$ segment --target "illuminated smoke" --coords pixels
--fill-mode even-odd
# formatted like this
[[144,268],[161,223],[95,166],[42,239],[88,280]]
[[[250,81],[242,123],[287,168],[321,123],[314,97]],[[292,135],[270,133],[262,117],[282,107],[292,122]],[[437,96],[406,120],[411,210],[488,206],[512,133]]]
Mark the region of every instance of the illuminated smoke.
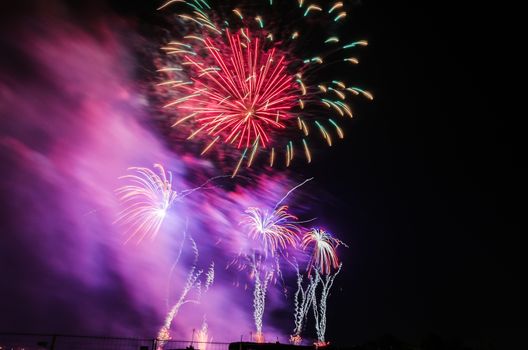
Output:
[[[0,255],[10,263],[0,266],[1,273],[17,281],[0,302],[0,310],[13,310],[13,320],[0,320],[2,328],[25,327],[48,333],[114,334],[121,336],[153,336],[159,332],[162,339],[190,334],[189,329],[200,327],[203,313],[208,315],[208,332],[227,341],[237,338],[242,330],[252,327],[254,322],[249,300],[256,294],[260,334],[265,330],[268,337],[281,335],[270,318],[263,328],[264,313],[283,306],[268,290],[281,275],[288,282],[288,271],[280,272],[278,260],[284,257],[279,253],[259,275],[259,287],[249,293],[232,287],[233,273],[222,268],[239,252],[259,245],[258,240],[248,239],[239,223],[245,210],[255,208],[271,213],[286,205],[297,213],[307,211],[310,201],[299,211],[293,200],[283,204],[276,201],[292,184],[291,175],[261,173],[246,183],[237,178],[217,186],[207,182],[210,176],[226,173],[211,164],[212,157],[193,157],[167,149],[152,124],[153,107],[143,92],[150,87],[136,80],[139,63],[127,47],[140,47],[146,38],[138,38],[127,22],[108,13],[95,20],[87,19],[88,31],[57,6],[41,6],[46,13],[11,27],[7,42],[20,58],[20,66],[7,69],[0,67],[0,158],[4,167],[0,190],[10,199],[4,203]],[[151,211],[123,213],[123,206],[114,190],[124,185],[119,179],[131,165],[138,165],[130,171],[144,179],[156,179],[152,193],[130,192],[130,199],[146,198]],[[313,129],[312,134],[328,136],[334,129],[327,117],[317,120],[326,131],[324,135],[308,112],[299,125],[288,125],[289,130],[299,134],[290,146],[289,137],[276,136],[288,163],[296,155],[302,155],[304,128]],[[188,236],[187,225],[202,255],[214,259],[217,268],[201,269],[187,260],[192,253],[180,245]],[[265,151],[249,147],[243,165]],[[314,86],[307,72],[301,79],[311,97]],[[154,163],[163,164],[163,168],[152,168],[153,174],[137,173]],[[279,155],[279,146],[269,149],[270,161]],[[53,307],[58,316],[49,320],[48,307]],[[123,243],[153,236],[137,245]],[[225,323],[225,309],[229,310],[233,322]],[[165,288],[168,274],[173,295]],[[294,81],[298,93],[302,95],[301,82]],[[335,90],[343,90],[338,84],[331,83]],[[311,108],[306,98],[305,112]],[[319,12],[312,8],[308,16]],[[188,193],[179,188],[193,188]],[[327,108],[319,99],[319,107]],[[199,297],[207,291],[207,298]],[[327,88],[329,94],[338,94]]]

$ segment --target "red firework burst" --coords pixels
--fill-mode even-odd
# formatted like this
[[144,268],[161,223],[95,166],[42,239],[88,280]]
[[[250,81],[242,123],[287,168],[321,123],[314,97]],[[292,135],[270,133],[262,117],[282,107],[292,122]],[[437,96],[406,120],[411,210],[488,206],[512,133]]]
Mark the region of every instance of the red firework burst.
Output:
[[[188,139],[199,139],[198,144],[203,143],[202,156],[215,145],[223,144],[220,159],[240,157],[233,173],[235,176],[245,159],[249,168],[260,150],[269,154],[269,166],[274,167],[276,155],[284,159],[284,163],[288,168],[296,155],[304,155],[307,163],[313,161],[308,138],[315,134],[321,136],[328,146],[332,146],[334,137],[343,138],[344,132],[337,118],[353,117],[352,109],[348,101],[353,95],[374,99],[371,93],[335,77],[337,69],[321,74],[322,70],[335,64],[357,65],[359,61],[355,56],[342,55],[357,47],[367,45],[367,41],[361,40],[343,44],[338,36],[330,35],[318,47],[324,47],[324,53],[312,57],[304,55],[313,50],[301,50],[305,43],[321,41],[320,35],[311,36],[311,32],[324,32],[345,19],[344,2],[328,2],[326,6],[310,5],[300,1],[290,9],[293,13],[298,13],[303,22],[309,17],[315,17],[320,29],[304,30],[290,26],[266,25],[263,16],[256,13],[246,16],[240,8],[232,9],[233,22],[221,9],[217,14],[206,1],[168,0],[160,9],[173,4],[184,11],[192,10],[177,16],[186,26],[185,32],[179,40],[167,43],[162,49],[174,59],[166,59],[159,71],[167,74],[164,81],[158,84],[161,95],[169,95],[165,108],[173,109],[177,119],[173,126],[180,125]],[[278,7],[271,1],[266,3],[272,8]],[[261,7],[252,5],[248,7],[254,10]],[[288,15],[287,22],[296,22]]]
[[298,98],[295,88],[295,77],[287,73],[286,57],[273,48],[265,52],[258,37],[252,38],[248,29],[237,34],[226,33],[228,44],[222,48],[210,38],[201,39],[204,43],[210,58],[189,54],[184,55],[186,65],[190,65],[194,71],[192,84],[182,85],[186,92],[186,97],[168,105],[174,105],[190,114],[177,122],[192,118],[199,124],[197,129],[191,136],[203,132],[213,137],[213,142],[206,147],[204,154],[219,138],[227,143],[235,143],[238,148],[259,144],[264,148],[270,141],[270,134],[273,130],[285,128],[285,122],[293,118],[290,111]]

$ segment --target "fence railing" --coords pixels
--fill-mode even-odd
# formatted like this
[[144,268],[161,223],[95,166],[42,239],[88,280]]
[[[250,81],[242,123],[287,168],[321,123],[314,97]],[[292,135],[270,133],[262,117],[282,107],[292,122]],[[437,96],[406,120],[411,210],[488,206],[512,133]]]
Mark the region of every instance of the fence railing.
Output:
[[136,338],[100,337],[65,335],[33,334],[16,333],[0,333],[0,350],[157,350],[162,344],[164,350],[169,350],[190,349],[191,346],[194,350],[228,350],[230,343],[189,341],[177,340],[171,340],[162,342],[156,339]]

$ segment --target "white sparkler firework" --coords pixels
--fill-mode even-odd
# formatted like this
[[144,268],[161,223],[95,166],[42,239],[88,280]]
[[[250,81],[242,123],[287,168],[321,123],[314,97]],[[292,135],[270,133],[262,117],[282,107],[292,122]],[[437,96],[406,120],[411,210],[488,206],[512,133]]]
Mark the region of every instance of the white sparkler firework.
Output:
[[[214,262],[212,262],[205,276],[205,281],[203,282],[200,278],[204,272],[202,269],[197,269],[198,251],[195,241],[190,236],[192,247],[195,257],[194,261],[179,299],[170,309],[166,317],[163,325],[158,333],[158,349],[161,350],[166,343],[170,338],[170,329],[173,321],[182,306],[189,303],[199,304],[202,296],[210,287],[214,281]],[[189,298],[189,293],[193,290],[197,291],[194,298]],[[205,288],[202,291],[202,282]]]
[[[255,341],[259,343],[264,343],[264,336],[262,330],[262,321],[265,308],[265,304],[266,296],[268,285],[273,276],[274,272],[273,270],[268,270],[264,269],[264,271],[256,266],[258,264],[253,264],[252,269],[252,273],[255,280],[253,305],[254,307],[254,318],[256,330]],[[261,281],[261,275],[262,271],[264,275]]]
[[311,292],[312,306],[314,311],[315,323],[316,331],[318,339],[316,346],[325,346],[329,343],[325,341],[326,323],[327,318],[326,316],[327,304],[327,300],[331,288],[337,275],[340,273],[342,267],[342,263],[340,263],[338,269],[333,273],[325,274],[322,278],[319,271],[315,268],[315,275],[316,285],[321,282],[322,289],[320,298],[318,304],[316,293],[316,287]]
[[208,323],[207,325],[205,314],[204,316],[200,330],[197,333],[197,339],[198,349],[201,350],[207,350],[207,344],[212,341],[213,337],[209,337],[208,330]]
[[296,345],[300,345],[302,342],[302,338],[301,334],[303,330],[308,314],[310,307],[312,304],[312,296],[319,280],[316,276],[315,280],[310,274],[308,277],[308,284],[303,289],[303,283],[304,277],[300,272],[298,267],[296,264],[297,280],[297,289],[294,298],[294,317],[295,327],[293,333],[290,337],[290,342]]

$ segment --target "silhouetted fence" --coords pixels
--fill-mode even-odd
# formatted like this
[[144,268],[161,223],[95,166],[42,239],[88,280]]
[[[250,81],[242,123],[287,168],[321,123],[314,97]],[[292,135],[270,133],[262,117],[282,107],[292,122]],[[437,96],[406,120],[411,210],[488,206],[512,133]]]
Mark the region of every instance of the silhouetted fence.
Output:
[[[145,339],[106,337],[77,336],[67,335],[28,334],[0,333],[0,350],[156,350],[163,342],[156,339]],[[206,350],[228,350],[230,343],[170,340],[163,343],[163,348],[165,350],[178,350],[183,349]]]

